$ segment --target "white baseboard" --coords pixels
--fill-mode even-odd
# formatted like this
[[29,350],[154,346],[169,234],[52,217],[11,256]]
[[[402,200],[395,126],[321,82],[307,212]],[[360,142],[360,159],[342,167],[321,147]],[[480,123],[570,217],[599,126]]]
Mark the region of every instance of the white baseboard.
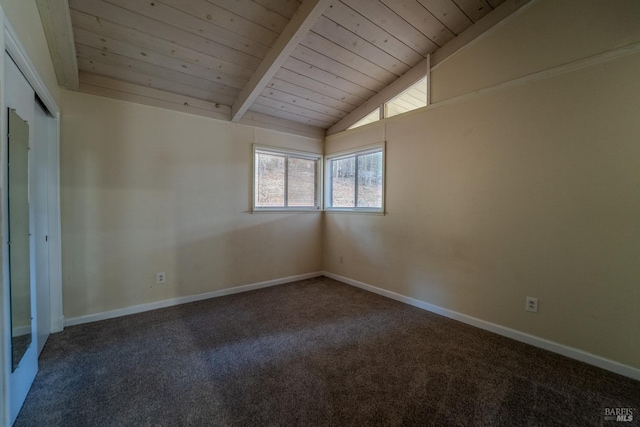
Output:
[[143,312],[207,299],[249,291],[316,277],[323,276],[323,272],[314,272],[305,274],[298,275],[251,284],[224,289],[190,296],[180,297],[149,303],[93,314],[64,319],[64,327],[99,321]]
[[350,285],[426,310],[506,337],[540,348],[592,365],[636,380],[640,380],[640,369],[630,366],[577,349],[503,326],[460,313],[409,297],[329,272],[324,272],[325,276]]
[[28,334],[32,332],[32,327],[30,324],[28,325],[17,327],[13,327],[12,330],[12,335],[13,337],[22,336]]

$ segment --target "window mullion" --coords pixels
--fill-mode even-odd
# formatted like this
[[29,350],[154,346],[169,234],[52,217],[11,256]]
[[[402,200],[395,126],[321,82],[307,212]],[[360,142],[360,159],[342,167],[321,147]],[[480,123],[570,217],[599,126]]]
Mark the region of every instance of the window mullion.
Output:
[[354,164],[355,168],[355,172],[354,177],[355,177],[354,188],[354,208],[358,208],[358,175],[359,157],[361,156],[355,156],[355,160]]
[[321,206],[321,202],[319,200],[320,193],[319,188],[320,178],[319,162],[315,161],[314,183],[314,199],[315,206],[318,210]]
[[288,178],[289,172],[288,174],[289,166],[289,157],[285,155],[285,164],[284,191],[284,207],[288,208]]

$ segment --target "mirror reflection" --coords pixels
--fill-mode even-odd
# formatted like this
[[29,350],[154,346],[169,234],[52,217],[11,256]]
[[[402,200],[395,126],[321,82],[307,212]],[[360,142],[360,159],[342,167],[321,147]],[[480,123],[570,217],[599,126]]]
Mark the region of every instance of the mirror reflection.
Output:
[[30,271],[29,224],[28,156],[29,144],[29,125],[15,111],[10,109],[9,113],[8,174],[8,205],[9,215],[8,219],[9,227],[8,237],[9,241],[9,267],[11,302],[12,352],[12,372],[16,370],[21,360],[32,341],[31,318]]

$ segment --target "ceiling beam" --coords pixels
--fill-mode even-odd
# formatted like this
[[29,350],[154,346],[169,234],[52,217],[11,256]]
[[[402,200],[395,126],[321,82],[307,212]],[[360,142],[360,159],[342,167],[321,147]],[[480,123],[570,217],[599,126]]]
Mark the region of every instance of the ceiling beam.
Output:
[[78,67],[76,56],[75,43],[73,33],[68,0],[36,0],[37,6],[44,30],[59,86],[78,91],[79,85]]
[[436,68],[456,54],[473,44],[476,40],[510,16],[532,0],[507,0],[490,13],[436,51],[431,54],[430,63],[428,58],[424,59],[385,88],[359,106],[327,130],[327,136],[344,131],[382,105],[398,95],[425,76],[430,71]]
[[304,0],[296,13],[289,22],[280,35],[237,98],[231,109],[231,121],[238,122],[250,107],[296,47],[326,9],[335,0]]

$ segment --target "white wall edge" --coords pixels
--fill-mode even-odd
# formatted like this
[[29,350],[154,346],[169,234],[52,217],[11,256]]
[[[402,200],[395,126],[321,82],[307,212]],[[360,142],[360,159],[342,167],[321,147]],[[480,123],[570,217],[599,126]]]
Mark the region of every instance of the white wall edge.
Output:
[[7,19],[4,24],[5,48],[36,93],[40,98],[51,114],[55,117],[59,116],[60,110],[54,99],[41,79],[35,67],[30,59],[26,54],[26,50],[18,38],[15,31]]
[[61,217],[60,194],[60,147],[61,137],[60,115],[55,116],[55,141],[50,147],[53,151],[51,153],[57,166],[55,169],[55,176],[53,179],[54,194],[51,194],[51,182],[49,189],[49,231],[50,243],[49,249],[50,299],[51,333],[61,332],[64,326],[62,272]]
[[391,299],[449,318],[459,321],[472,326],[546,350],[583,362],[614,373],[640,381],[640,369],[630,366],[568,346],[500,325],[447,309],[413,298],[380,288],[339,275],[325,271],[324,275],[330,278]]
[[94,322],[138,313],[204,300],[269,287],[312,278],[324,276],[322,271],[315,272],[275,279],[257,283],[228,288],[200,294],[175,298],[149,303],[137,305],[119,309],[76,317],[68,318],[64,320],[64,327]]
[[[8,229],[6,220],[1,220],[0,225],[0,261],[2,265],[1,279],[0,318],[0,339],[1,343],[0,354],[0,426],[11,426],[10,409],[11,346],[11,338],[8,327],[11,323],[10,310],[10,300],[8,262],[8,247],[6,240]],[[5,56],[3,52],[0,56],[0,112],[6,111],[6,97],[4,92],[5,70]],[[0,35],[0,46],[4,52],[6,48],[5,28],[7,21],[2,6],[0,6],[0,23],[2,27]],[[0,190],[4,194],[7,187],[7,168],[0,161]],[[6,153],[7,145],[7,138],[4,132],[0,132],[0,153]],[[0,201],[0,216],[5,219],[8,215],[8,210],[3,197]],[[6,129],[7,119],[5,114],[0,114],[0,128]]]

